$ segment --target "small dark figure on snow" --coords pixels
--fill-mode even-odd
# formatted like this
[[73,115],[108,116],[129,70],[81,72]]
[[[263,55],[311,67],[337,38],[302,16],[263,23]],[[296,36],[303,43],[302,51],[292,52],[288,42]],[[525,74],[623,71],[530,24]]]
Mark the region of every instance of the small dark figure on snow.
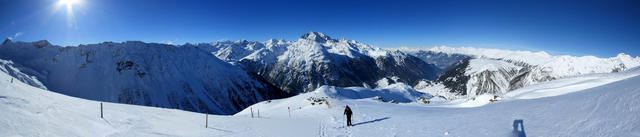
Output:
[[347,121],[347,126],[353,126],[351,122],[351,117],[353,113],[352,112],[352,111],[348,105],[345,107],[344,115],[346,115]]

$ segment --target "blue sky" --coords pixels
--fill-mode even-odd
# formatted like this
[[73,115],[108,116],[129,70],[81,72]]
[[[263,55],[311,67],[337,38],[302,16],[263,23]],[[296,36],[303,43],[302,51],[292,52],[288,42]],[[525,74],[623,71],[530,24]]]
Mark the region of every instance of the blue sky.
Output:
[[58,45],[72,45],[110,41],[140,40],[147,42],[153,42],[181,44],[187,42],[193,43],[243,39],[261,41],[271,38],[290,40],[296,40],[301,34],[311,31],[322,32],[334,38],[346,38],[381,47],[430,47],[444,45],[455,47],[465,46],[491,48],[543,51],[556,55],[593,55],[601,57],[609,57],[621,52],[640,57],[640,1],[635,0],[625,1],[556,0],[548,1],[543,0],[535,1],[501,0],[479,1],[428,1],[391,1],[373,0],[351,1],[319,1],[311,0],[289,1],[253,1],[231,0],[220,1],[212,0],[205,1],[189,0],[83,0],[73,5],[72,12],[67,12],[67,6],[56,6],[57,0],[0,0],[0,37],[13,37],[17,41],[32,41],[44,39]]

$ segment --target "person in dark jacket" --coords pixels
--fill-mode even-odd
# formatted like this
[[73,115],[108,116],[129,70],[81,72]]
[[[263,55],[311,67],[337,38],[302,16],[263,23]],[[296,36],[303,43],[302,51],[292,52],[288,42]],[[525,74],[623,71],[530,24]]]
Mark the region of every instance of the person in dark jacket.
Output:
[[352,111],[348,105],[345,107],[344,115],[346,115],[347,119],[347,126],[353,126],[351,122]]

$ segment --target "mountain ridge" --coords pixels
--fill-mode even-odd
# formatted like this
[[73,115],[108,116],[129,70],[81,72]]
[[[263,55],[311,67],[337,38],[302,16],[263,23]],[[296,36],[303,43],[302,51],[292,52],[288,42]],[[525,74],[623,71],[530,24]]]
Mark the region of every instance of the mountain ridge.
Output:
[[[399,82],[414,84],[421,80],[434,80],[439,69],[413,56],[398,51],[390,51],[360,43],[354,40],[348,40],[344,39],[336,40],[320,32],[309,32],[302,35],[297,41],[269,40],[265,42],[255,42],[257,46],[235,42],[231,44],[220,42],[197,44],[198,47],[219,57],[232,64],[242,67],[247,71],[260,75],[275,85],[290,93],[298,93],[307,92],[324,85],[330,85],[342,87],[351,86],[360,86],[374,88],[378,86],[377,81],[394,77],[399,77]],[[252,47],[261,47],[256,49]]]
[[[313,31],[304,34],[296,41],[290,41],[271,39],[262,42],[242,40],[178,45],[171,45],[152,43],[146,43],[139,41],[129,41],[118,43],[103,41],[102,45],[122,44],[127,45],[137,45],[152,44],[184,48],[191,47],[213,55],[223,61],[248,72],[250,79],[261,80],[263,84],[272,85],[283,90],[288,94],[295,94],[311,91],[323,85],[342,87],[356,86],[374,88],[396,83],[404,83],[425,91],[445,90],[458,95],[502,94],[528,85],[560,78],[585,74],[618,72],[640,65],[640,57],[635,57],[622,53],[610,58],[599,58],[592,56],[553,56],[543,51],[539,52],[477,48],[452,48],[444,46],[424,49],[418,48],[390,48],[384,49],[345,39],[336,40],[322,33]],[[53,46],[48,41],[43,40],[30,43],[38,48]],[[2,43],[25,43],[12,41],[8,39]],[[83,53],[87,61],[90,53]],[[77,47],[85,47],[88,45],[80,45]],[[145,71],[138,74],[144,75]],[[66,49],[75,47],[63,47]]]
[[88,99],[112,102],[150,106],[174,108],[199,112],[208,112],[218,114],[232,114],[251,104],[264,100],[279,98],[290,96],[271,84],[250,75],[241,69],[227,63],[208,53],[190,45],[176,46],[136,41],[128,41],[119,43],[107,42],[96,44],[81,45],[76,47],[64,47],[52,45],[44,40],[34,42],[9,42],[0,46],[0,58],[10,60],[14,63],[34,71],[26,71],[29,75],[37,77],[47,89],[68,95]]
[[[461,48],[454,48],[443,46],[431,48],[395,48],[391,50],[403,51],[412,54],[417,54],[427,52],[431,52],[424,57],[428,57],[435,54],[462,55],[468,56],[468,59],[458,59],[457,62],[451,62],[454,67],[441,75],[435,83],[424,83],[415,86],[425,91],[444,90],[448,90],[459,95],[468,96],[474,96],[487,93],[500,95],[526,86],[541,82],[549,81],[565,77],[597,73],[611,73],[623,71],[635,67],[640,66],[640,57],[635,57],[622,53],[610,58],[600,58],[592,56],[570,56],[566,55],[556,56],[551,55],[543,51],[537,52],[515,50],[509,50],[478,48],[465,47]],[[446,89],[442,89],[443,86],[437,84],[443,84]],[[424,61],[430,58],[423,58]]]

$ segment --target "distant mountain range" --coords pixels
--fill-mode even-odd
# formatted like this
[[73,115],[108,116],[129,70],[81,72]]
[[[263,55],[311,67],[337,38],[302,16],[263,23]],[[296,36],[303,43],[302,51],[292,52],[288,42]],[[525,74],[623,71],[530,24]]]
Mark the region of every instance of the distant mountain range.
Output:
[[[623,53],[618,54],[616,57],[606,58],[600,58],[592,56],[584,56],[580,57],[570,56],[553,56],[543,52],[516,51],[495,49],[473,48],[468,47],[462,48],[453,48],[443,46],[426,49],[410,48],[400,48],[392,49],[418,55],[422,53],[430,53],[434,55],[443,54],[448,55],[446,59],[442,59],[439,61],[451,62],[455,61],[447,61],[447,59],[459,61],[445,72],[434,82],[423,82],[413,88],[433,92],[438,92],[443,95],[442,90],[450,92],[444,92],[444,94],[451,93],[458,95],[469,95],[474,96],[488,93],[491,94],[501,94],[526,86],[540,82],[548,81],[560,78],[593,73],[610,73],[623,71],[635,67],[640,66],[640,57],[632,57]],[[421,55],[422,59],[426,61],[430,60],[429,56]]]
[[398,51],[392,51],[374,47],[351,40],[341,39],[337,40],[318,32],[310,32],[303,35],[296,41],[287,41],[271,39],[265,42],[251,42],[243,40],[232,42],[231,41],[197,44],[196,47],[212,53],[221,59],[240,67],[249,72],[260,76],[289,93],[299,93],[311,91],[323,85],[330,85],[343,87],[358,86],[373,88],[399,82],[415,85],[422,80],[435,80],[440,69],[434,65],[423,61],[417,57]]
[[501,94],[536,83],[560,78],[593,73],[608,73],[617,72],[640,66],[640,58],[622,54],[609,58],[562,56],[553,56],[543,52],[514,51],[493,49],[436,47],[428,49],[416,49],[406,48],[384,49],[375,47],[352,40],[334,39],[322,33],[316,32],[308,32],[295,41],[288,41],[271,39],[263,42],[242,40],[192,44],[175,45],[129,41],[120,43],[108,42],[68,47],[55,46],[46,41],[26,42],[16,42],[6,39],[0,47],[0,70],[30,85],[72,96],[94,100],[180,109],[199,112],[206,112],[218,114],[233,114],[255,103],[265,100],[282,98],[314,90],[324,85],[343,87],[383,88],[394,83],[404,83],[419,91],[450,99],[474,96],[484,94]]

